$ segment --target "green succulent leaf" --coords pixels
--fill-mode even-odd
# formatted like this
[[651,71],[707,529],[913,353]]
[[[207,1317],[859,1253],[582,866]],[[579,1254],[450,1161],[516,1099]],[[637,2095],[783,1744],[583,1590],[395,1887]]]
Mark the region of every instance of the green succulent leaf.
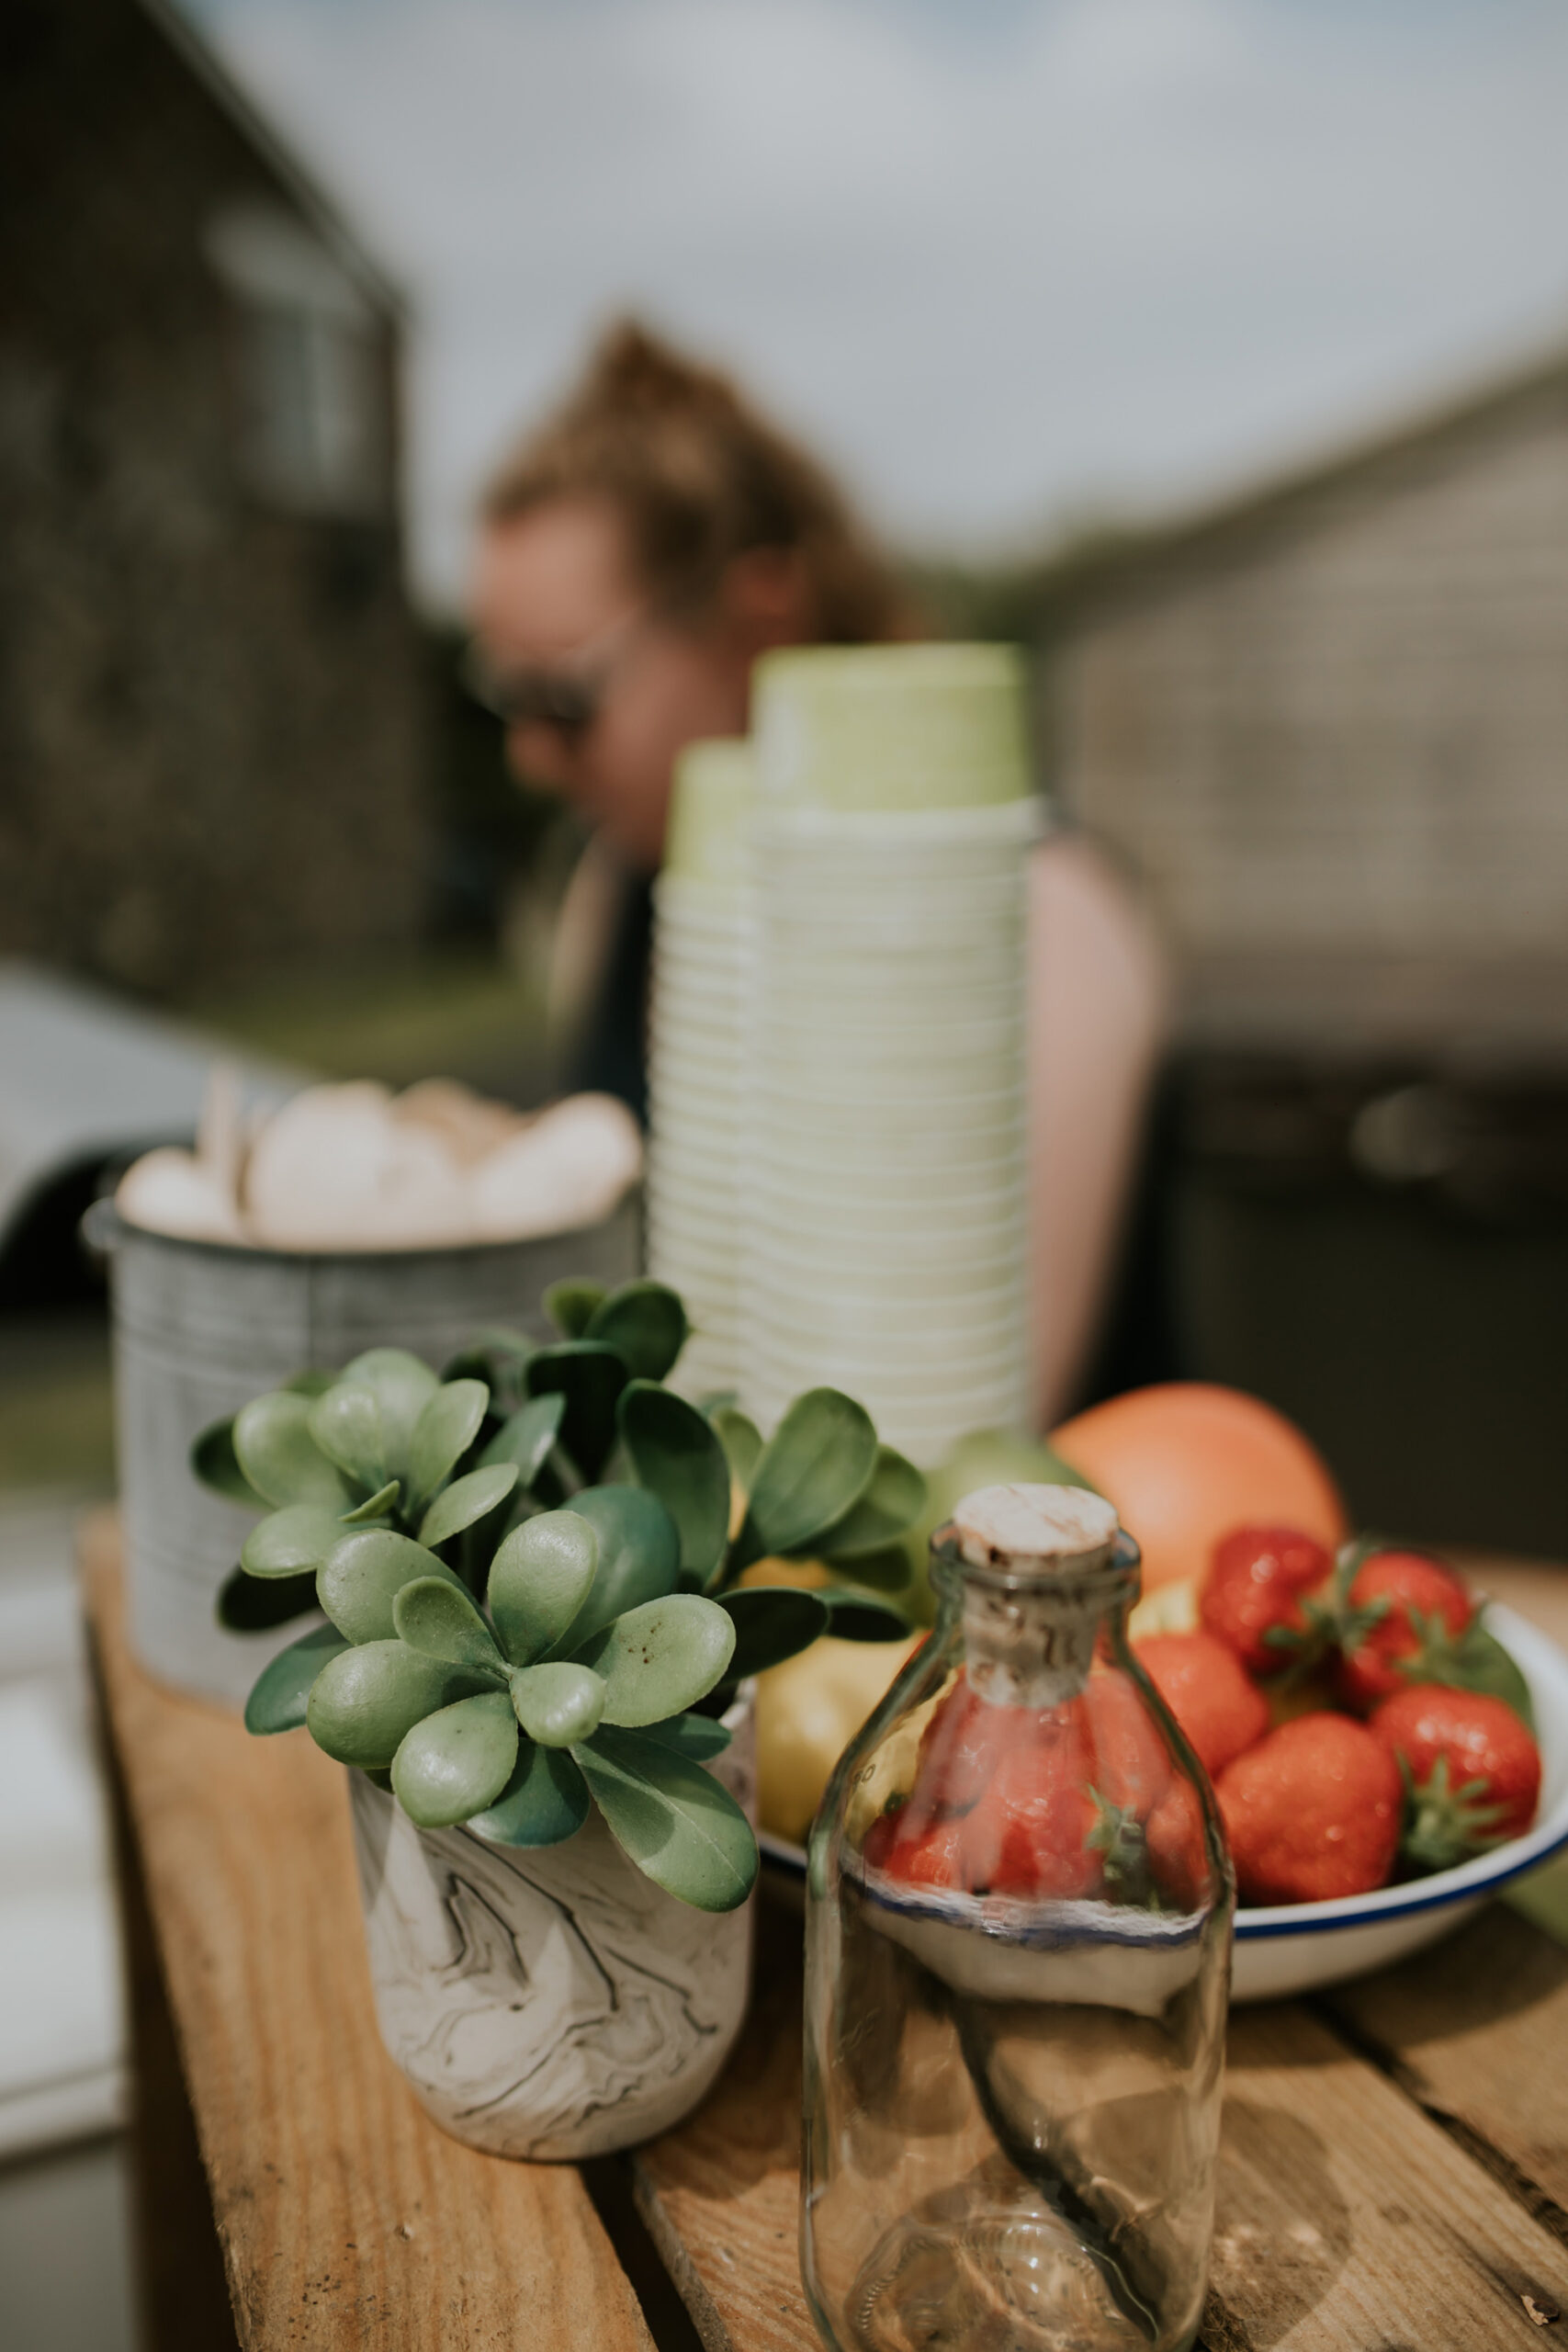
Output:
[[658,1498],[634,1486],[615,1485],[581,1489],[572,1498],[571,1511],[588,1521],[597,1540],[598,1564],[593,1582],[576,1615],[551,1645],[556,1654],[575,1653],[587,1640],[625,1611],[675,1589],[679,1579],[679,1538],[675,1524]]
[[601,1341],[584,1339],[558,1342],[537,1351],[528,1363],[525,1378],[532,1396],[560,1392],[566,1401],[559,1440],[584,1477],[591,1482],[596,1479],[615,1435],[615,1406],[629,1375],[620,1352]]
[[360,1498],[348,1478],[321,1452],[310,1430],[314,1400],[288,1390],[277,1390],[251,1400],[235,1417],[232,1428],[233,1449],[243,1474],[250,1486],[276,1509],[306,1502],[325,1505],[339,1512],[355,1505]]
[[490,1394],[483,1382],[460,1380],[437,1386],[421,1412],[410,1440],[408,1461],[410,1514],[428,1503],[474,1442],[484,1419]]
[[732,1743],[732,1734],[723,1724],[709,1716],[684,1713],[660,1723],[644,1725],[640,1735],[699,1763],[725,1752]]
[[233,1416],[210,1423],[193,1442],[189,1456],[191,1470],[202,1483],[229,1500],[256,1510],[267,1509],[267,1500],[246,1477],[240,1465],[233,1443]]
[[604,1679],[603,1721],[614,1725],[638,1726],[664,1720],[690,1707],[720,1682],[736,1647],[736,1625],[723,1608],[696,1594],[670,1593],[626,1611],[576,1652],[578,1660]]
[[[307,1725],[318,1746],[338,1761],[367,1770],[388,1770],[409,1731],[433,1713],[486,1690],[474,1676],[446,1662],[422,1656],[393,1638],[352,1645],[328,1660],[315,1679],[307,1705]],[[510,1703],[504,1693],[498,1694],[510,1716]]]
[[468,1828],[494,1842],[525,1849],[557,1844],[575,1834],[587,1818],[591,1802],[583,1777],[569,1753],[520,1740],[517,1759],[507,1786],[491,1807],[468,1819]]
[[535,1343],[523,1332],[501,1327],[490,1327],[475,1331],[442,1370],[441,1378],[445,1384],[469,1377],[482,1381],[490,1391],[490,1410],[496,1415],[514,1408],[519,1400],[523,1372]]
[[391,1641],[397,1634],[393,1604],[404,1586],[417,1580],[436,1578],[468,1599],[457,1577],[432,1553],[396,1531],[379,1529],[353,1531],[345,1535],[340,1528],[337,1540],[321,1561],[316,1581],[316,1595],[321,1607],[345,1637],[355,1643]]
[[400,1497],[400,1483],[393,1478],[355,1509],[342,1514],[342,1524],[346,1527],[357,1527],[389,1519],[395,1515]]
[[551,1323],[565,1340],[577,1340],[586,1335],[590,1320],[610,1295],[604,1285],[586,1279],[567,1278],[548,1285],[542,1295],[542,1306]]
[[378,1403],[372,1389],[342,1380],[312,1403],[309,1419],[310,1431],[319,1450],[361,1488],[373,1493],[388,1484],[389,1476]]
[[710,1416],[711,1423],[723,1447],[732,1476],[743,1488],[749,1490],[757,1463],[763,1450],[763,1439],[756,1424],[736,1407],[725,1406],[715,1410]]
[[820,1592],[791,1586],[756,1586],[732,1589],[717,1596],[716,1603],[732,1618],[736,1632],[735,1648],[729,1666],[729,1679],[739,1681],[799,1653],[829,1629],[829,1608]]
[[852,1558],[834,1561],[845,1578],[858,1587],[874,1589],[889,1593],[902,1593],[908,1590],[911,1578],[910,1555],[902,1543],[884,1548],[857,1554]]
[[516,1464],[521,1487],[531,1487],[549,1455],[559,1431],[566,1407],[564,1393],[557,1392],[532,1398],[509,1417],[482,1451],[479,1463],[482,1468],[510,1463]]
[[517,1761],[518,1727],[506,1692],[495,1690],[446,1705],[410,1728],[391,1762],[392,1789],[411,1818],[421,1826],[431,1828],[457,1825],[492,1805],[507,1787]]
[[500,1464],[475,1469],[441,1490],[426,1512],[419,1528],[419,1540],[429,1547],[444,1543],[488,1515],[518,1485],[518,1471],[515,1464]]
[[869,1594],[841,1588],[822,1589],[817,1596],[829,1607],[829,1631],[834,1638],[861,1642],[881,1642],[908,1639],[912,1628],[900,1610]]
[[870,1486],[877,1465],[878,1449],[874,1428],[863,1408],[840,1392],[825,1387],[807,1391],[790,1406],[759,1459],[750,1487],[747,1517],[736,1544],[732,1564],[737,1570],[761,1556],[802,1555],[829,1529],[842,1521]]
[[323,1394],[342,1377],[341,1374],[326,1369],[308,1368],[294,1374],[279,1385],[285,1392],[300,1396],[312,1400]]
[[604,1713],[607,1689],[603,1679],[586,1666],[566,1660],[514,1668],[510,1678],[511,1700],[519,1724],[530,1738],[549,1748],[566,1748],[588,1737],[596,1728]]
[[387,1472],[408,1484],[412,1434],[420,1416],[439,1385],[435,1374],[416,1355],[398,1348],[374,1348],[356,1356],[336,1376],[338,1384],[366,1388],[377,1398]]
[[633,1378],[660,1383],[673,1366],[688,1337],[689,1327],[682,1300],[672,1289],[654,1280],[639,1279],[624,1283],[596,1306],[582,1336],[612,1345],[621,1356]]
[[508,1535],[498,1549],[490,1574],[487,1600],[503,1650],[513,1665],[527,1666],[551,1647],[575,1621],[592,1587],[599,1563],[599,1542],[593,1526],[585,1516],[570,1510],[537,1514]]
[[240,1557],[245,1573],[259,1578],[293,1577],[316,1568],[343,1536],[342,1518],[330,1505],[306,1502],[288,1506],[260,1521],[247,1536]]
[[424,1656],[438,1657],[498,1683],[505,1679],[507,1667],[490,1628],[466,1591],[438,1577],[421,1577],[400,1588],[393,1602],[393,1618],[398,1638]]
[[720,1568],[728,1544],[730,1504],[730,1472],[724,1448],[711,1423],[694,1407],[672,1392],[648,1381],[635,1381],[626,1389],[619,1405],[619,1432],[637,1484],[656,1495],[673,1518],[680,1535],[681,1570],[705,1584]]
[[323,1665],[350,1646],[331,1624],[313,1628],[268,1663],[253,1687],[244,1710],[245,1727],[254,1735],[268,1736],[301,1726],[306,1723],[309,1694]]
[[231,1633],[246,1634],[269,1630],[317,1607],[315,1573],[308,1569],[292,1576],[258,1578],[238,1566],[228,1575],[220,1589],[215,1611],[218,1623]]
[[894,1544],[919,1515],[926,1502],[926,1481],[919,1469],[893,1448],[879,1443],[871,1482],[847,1512],[816,1539],[815,1549],[825,1561],[854,1560]]
[[592,1739],[571,1751],[614,1836],[635,1865],[663,1889],[696,1907],[719,1914],[735,1908],[751,1893],[759,1868],[756,1843],[746,1816],[726,1789],[699,1764],[647,1734],[602,1726]]

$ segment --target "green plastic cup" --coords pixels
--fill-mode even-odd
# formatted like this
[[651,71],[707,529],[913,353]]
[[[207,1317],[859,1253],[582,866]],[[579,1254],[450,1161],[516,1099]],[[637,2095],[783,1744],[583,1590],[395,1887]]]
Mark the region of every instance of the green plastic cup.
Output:
[[682,880],[732,892],[739,890],[745,876],[746,834],[755,785],[751,744],[739,738],[698,741],[687,746],[676,763],[663,871]]
[[1032,792],[1024,664],[1016,648],[981,644],[925,644],[845,648],[788,649],[763,656],[753,674],[753,715],[759,792],[771,808],[789,806],[841,813],[896,813],[984,807],[1023,798]]

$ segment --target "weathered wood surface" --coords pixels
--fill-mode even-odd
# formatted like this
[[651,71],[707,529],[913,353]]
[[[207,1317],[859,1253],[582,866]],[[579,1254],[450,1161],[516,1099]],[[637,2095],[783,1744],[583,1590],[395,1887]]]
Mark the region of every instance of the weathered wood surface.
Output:
[[630,2158],[638,2209],[685,2301],[706,2352],[792,2352],[819,2343],[803,2295],[798,2267],[798,2181],[802,2101],[801,1918],[784,1905],[765,1902],[760,1919],[756,1996],[736,2054],[716,2091],[690,2121]]
[[[1211,2352],[1486,2352],[1532,2340],[1524,2301],[1568,2313],[1568,2252],[1500,2181],[1301,2003],[1237,2012],[1231,2028],[1211,2297],[1202,2336]],[[796,2254],[796,2173],[800,2086],[797,1966],[779,1930],[745,2041],[727,2078],[696,2119],[632,2159],[640,2210],[683,2291],[706,2352],[792,2352],[817,2342],[799,2284]],[[1568,1958],[1526,1926],[1494,1911],[1519,1940],[1568,1965]],[[1423,1963],[1434,1984],[1445,1982],[1446,1954]],[[1476,2037],[1473,2063],[1483,2073],[1485,2026]]]
[[162,1690],[131,1660],[123,1643],[116,1532],[107,1516],[84,1531],[84,1565],[100,1670],[225,2260],[239,2340],[251,2352],[290,2346],[402,2352],[536,2346],[564,2352],[649,2352],[651,2342],[634,2295],[575,2169],[497,2163],[448,2139],[425,2118],[384,2052],[375,2027],[341,1773],[300,1734],[258,1743],[231,1716]]
[[[254,1745],[231,1720],[160,1691],[128,1661],[120,1639],[113,1530],[99,1523],[85,1549],[104,1679],[243,2345],[642,2346],[651,2341],[619,2262],[574,2172],[503,2164],[462,2149],[429,2126],[381,2051],[372,2018],[340,1780],[302,1737]],[[1485,2352],[1542,2340],[1525,2299],[1568,2331],[1568,1953],[1496,1906],[1446,1946],[1320,2001],[1239,2012],[1232,2027],[1213,2275],[1202,2340],[1213,2352]],[[636,2203],[709,2352],[803,2352],[817,2341],[800,2289],[796,2250],[800,2072],[799,1920],[770,1904],[761,1913],[758,1996],[737,2057],[713,2097],[687,2124],[626,2161]],[[1548,1624],[1568,1595],[1546,1570],[1495,1571],[1488,1588]],[[658,2340],[674,2349],[680,2332],[656,2318]]]

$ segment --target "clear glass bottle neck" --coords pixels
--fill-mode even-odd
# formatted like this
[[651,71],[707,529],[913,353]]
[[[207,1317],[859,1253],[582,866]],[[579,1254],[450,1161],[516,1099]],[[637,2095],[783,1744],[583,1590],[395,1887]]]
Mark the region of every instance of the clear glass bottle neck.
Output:
[[1135,1600],[1138,1588],[1138,1554],[1127,1539],[1120,1538],[1111,1553],[1079,1567],[1070,1564],[1056,1572],[1010,1573],[972,1566],[950,1550],[932,1554],[932,1577],[943,1601],[943,1632],[961,1632],[967,1679],[976,1695],[993,1705],[1048,1709],[1066,1703],[1081,1690],[1089,1677],[1101,1627]]

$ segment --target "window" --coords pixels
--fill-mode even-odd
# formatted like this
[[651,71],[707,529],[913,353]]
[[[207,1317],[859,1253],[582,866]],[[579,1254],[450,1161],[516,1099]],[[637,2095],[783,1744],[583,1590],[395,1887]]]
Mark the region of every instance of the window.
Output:
[[342,515],[374,514],[385,505],[388,432],[376,311],[347,270],[320,240],[281,209],[250,204],[230,209],[212,220],[206,242],[209,258],[239,308],[239,432],[242,469],[251,488],[279,504],[297,511]]

